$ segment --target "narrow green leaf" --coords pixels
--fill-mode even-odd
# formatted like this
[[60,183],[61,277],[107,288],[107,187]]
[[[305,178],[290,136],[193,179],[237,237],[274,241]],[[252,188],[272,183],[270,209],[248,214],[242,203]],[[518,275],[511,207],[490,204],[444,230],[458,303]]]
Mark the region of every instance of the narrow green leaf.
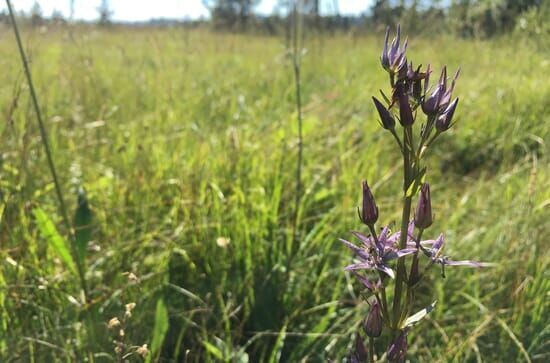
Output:
[[418,191],[420,187],[423,183],[425,179],[426,167],[423,167],[415,176],[414,181],[410,183],[406,193],[406,197],[411,197],[415,195]]
[[37,226],[41,235],[46,239],[50,247],[54,250],[57,255],[67,266],[73,273],[77,274],[77,270],[75,262],[70,252],[70,248],[66,241],[58,232],[53,222],[49,217],[41,208],[37,207],[33,211]]
[[158,299],[156,306],[155,320],[151,345],[151,354],[148,355],[146,362],[156,361],[159,355],[166,335],[169,327],[169,323],[168,312],[166,307],[162,299]]
[[221,361],[224,360],[224,356],[221,350],[214,345],[206,341],[204,341],[202,342],[206,350],[211,354],[217,359]]

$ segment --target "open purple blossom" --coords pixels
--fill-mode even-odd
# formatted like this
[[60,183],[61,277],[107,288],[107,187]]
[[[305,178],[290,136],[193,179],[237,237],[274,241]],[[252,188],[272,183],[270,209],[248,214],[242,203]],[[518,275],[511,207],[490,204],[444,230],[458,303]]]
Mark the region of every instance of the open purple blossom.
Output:
[[386,226],[382,231],[378,237],[366,236],[358,232],[351,232],[362,242],[363,246],[359,247],[348,241],[341,239],[339,240],[355,253],[355,255],[359,262],[347,266],[344,270],[351,271],[366,269],[369,270],[379,270],[392,278],[396,277],[394,271],[389,267],[388,263],[393,260],[397,259],[416,252],[416,248],[408,248],[399,250],[394,241],[397,241],[394,235],[389,235],[389,230]]
[[420,247],[423,252],[430,258],[433,263],[441,265],[442,269],[442,274],[445,278],[444,266],[462,266],[478,268],[491,266],[489,264],[475,261],[467,260],[461,260],[459,261],[451,260],[449,256],[446,256],[442,254],[445,243],[444,235],[440,234],[436,240],[428,240],[420,242]]
[[404,44],[400,47],[400,25],[398,25],[395,38],[392,41],[390,46],[388,48],[389,32],[390,31],[389,27],[387,28],[385,38],[383,51],[381,57],[381,63],[385,70],[389,72],[393,76],[401,70],[406,69],[407,65],[406,52],[408,41],[409,40],[405,40]]

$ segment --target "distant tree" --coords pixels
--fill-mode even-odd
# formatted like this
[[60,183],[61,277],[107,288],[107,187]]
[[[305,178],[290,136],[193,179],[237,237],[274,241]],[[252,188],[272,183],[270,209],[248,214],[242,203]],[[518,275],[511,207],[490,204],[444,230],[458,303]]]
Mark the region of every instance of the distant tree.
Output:
[[70,0],[70,11],[69,18],[71,21],[74,20],[75,7],[75,3],[74,0]]
[[253,15],[253,8],[258,4],[259,0],[203,0],[203,4],[210,11],[214,25],[218,28],[238,29],[243,30],[247,28],[250,19]]
[[62,12],[57,9],[54,9],[51,15],[51,19],[53,23],[58,24],[66,23]]
[[449,9],[449,20],[455,30],[463,36],[489,37],[499,33],[510,31],[514,29],[517,21],[523,13],[532,8],[538,8],[543,4],[544,0],[453,0]]
[[396,20],[394,17],[394,9],[391,5],[390,0],[375,0],[371,8],[371,16],[374,24],[382,27],[391,26],[395,24]]
[[42,24],[44,19],[43,18],[43,13],[41,8],[38,2],[36,1],[35,1],[32,6],[30,12],[30,16],[31,24],[34,26],[38,26]]
[[100,25],[107,25],[111,23],[113,13],[110,9],[109,2],[108,0],[102,0],[100,5],[97,9],[99,15],[99,19],[98,20]]

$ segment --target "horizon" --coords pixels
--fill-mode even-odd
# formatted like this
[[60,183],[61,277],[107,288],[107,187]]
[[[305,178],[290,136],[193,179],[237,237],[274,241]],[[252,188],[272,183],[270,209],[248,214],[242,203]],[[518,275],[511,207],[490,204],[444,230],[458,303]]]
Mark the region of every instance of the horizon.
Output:
[[[112,14],[112,20],[118,22],[144,22],[156,19],[183,20],[195,20],[209,18],[210,13],[200,0],[158,0],[153,3],[149,2],[143,2],[139,3],[134,0],[111,0],[109,4]],[[45,0],[41,1],[29,0],[19,0],[16,4],[12,4],[16,12],[22,12],[29,13],[36,2],[39,6],[44,17],[50,17],[54,11],[58,11],[67,19],[71,18],[70,0]],[[372,5],[372,0],[361,2],[350,0],[330,0],[321,2],[321,15],[337,14],[344,15],[359,15],[365,12]],[[98,19],[98,13],[97,8],[101,5],[101,0],[88,1],[80,0],[74,0],[74,12],[72,20],[91,21]],[[254,12],[259,15],[268,15],[276,13],[276,0],[262,0],[254,8]],[[7,10],[6,4],[0,5],[0,10]]]

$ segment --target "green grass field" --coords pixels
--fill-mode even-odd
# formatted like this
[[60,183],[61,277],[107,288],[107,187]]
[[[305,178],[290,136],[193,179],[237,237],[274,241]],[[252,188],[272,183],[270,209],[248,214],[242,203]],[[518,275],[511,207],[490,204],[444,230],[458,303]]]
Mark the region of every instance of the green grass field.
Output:
[[[0,134],[0,362],[116,362],[115,343],[119,331],[106,326],[114,316],[122,321],[126,303],[137,304],[124,324],[124,343],[135,347],[148,344],[151,361],[170,362],[323,362],[330,358],[340,361],[352,345],[353,335],[368,310],[357,282],[342,270],[352,256],[337,240],[362,227],[354,210],[360,202],[360,182],[367,177],[376,195],[383,223],[399,227],[401,167],[391,136],[379,127],[371,97],[387,87],[387,76],[378,62],[383,36],[306,38],[307,52],[303,60],[304,145],[303,192],[299,208],[298,249],[292,251],[297,128],[292,67],[281,39],[180,30],[124,29],[22,29],[64,196],[72,215],[77,205],[77,189],[85,188],[93,215],[93,232],[86,259],[88,302],[84,305],[78,277],[64,248],[69,242],[58,206],[12,30],[4,27],[0,33]],[[458,40],[450,38],[420,39],[412,37],[409,54],[415,61],[440,69],[443,64],[463,69],[455,92],[460,98],[456,127],[439,139],[427,161],[436,221],[428,236],[446,232],[449,255],[496,263],[488,269],[448,269],[444,280],[436,268],[419,289],[419,308],[437,300],[436,310],[410,334],[409,358],[413,362],[547,362],[550,358],[549,270],[550,204],[550,111],[549,53],[522,39],[509,37],[488,41]],[[378,350],[383,352],[388,341],[380,338]],[[135,353],[129,361],[144,360]]]

